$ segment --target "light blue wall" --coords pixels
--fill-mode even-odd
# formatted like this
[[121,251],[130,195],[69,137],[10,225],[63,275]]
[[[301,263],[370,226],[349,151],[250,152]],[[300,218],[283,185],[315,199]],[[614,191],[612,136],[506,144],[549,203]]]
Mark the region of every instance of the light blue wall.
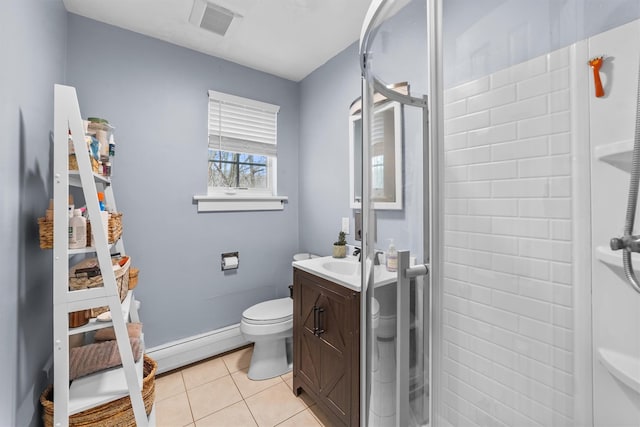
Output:
[[[113,180],[118,209],[124,213],[124,241],[135,266],[140,268],[140,280],[136,295],[142,301],[141,316],[145,324],[145,339],[147,346],[152,347],[240,322],[242,311],[255,303],[288,294],[288,286],[292,280],[291,261],[298,245],[298,158],[299,114],[298,87],[296,83],[75,15],[69,15],[68,32],[68,83],[77,88],[82,115],[107,118],[116,128],[116,156],[113,163]],[[283,211],[265,212],[247,212],[199,213],[191,198],[196,194],[206,194],[207,176],[207,92],[209,88],[279,105],[278,128],[278,192],[290,198]],[[240,267],[236,272],[220,272],[220,253],[240,251]]]
[[[355,43],[337,55],[302,81],[300,85],[300,166],[299,170],[300,192],[300,250],[307,251],[321,255],[330,255],[333,244],[340,230],[342,217],[349,217],[353,227],[353,214],[349,206],[348,123],[349,106],[360,94],[360,74]],[[347,239],[349,243],[355,243],[352,232]]]
[[50,133],[53,127],[53,84],[64,81],[66,56],[66,32],[67,14],[60,0],[25,0],[0,2],[0,55],[2,62],[0,69],[0,128],[2,132],[0,148],[0,337],[2,344],[0,355],[0,426],[24,426],[40,424],[38,397],[48,382],[42,370],[52,350],[52,328],[51,251],[39,250],[37,217],[44,215],[52,189],[50,177]]
[[[354,228],[353,211],[349,206],[349,174],[348,155],[349,133],[349,105],[360,96],[361,88],[357,43],[354,43],[303,80],[300,85],[301,112],[300,133],[300,249],[323,255],[329,255],[340,228],[340,217],[349,217]],[[426,87],[426,72],[427,54],[425,21],[426,17],[425,3],[419,0],[411,2],[408,6],[382,25],[373,49],[373,70],[387,83],[409,81],[413,94],[423,94]],[[377,211],[377,247],[385,250],[387,246],[387,238],[394,238],[398,249],[410,249],[414,253],[421,253],[422,235],[421,136],[422,132],[420,111],[405,108],[405,129],[404,154],[405,168],[404,209],[400,211]],[[353,232],[348,237],[348,242],[357,245]]]
[[474,79],[566,46],[583,39],[629,22],[640,17],[640,2],[636,0],[537,0],[533,1],[511,0],[445,0],[443,13],[444,19],[443,39],[444,47],[444,85],[450,87]]

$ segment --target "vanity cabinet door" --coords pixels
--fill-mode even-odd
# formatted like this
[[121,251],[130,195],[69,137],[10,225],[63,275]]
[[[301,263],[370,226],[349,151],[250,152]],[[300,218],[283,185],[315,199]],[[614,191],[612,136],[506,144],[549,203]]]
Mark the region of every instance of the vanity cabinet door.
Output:
[[359,293],[305,272],[295,269],[294,274],[294,390],[297,395],[302,388],[340,425],[358,425],[359,411]]
[[[296,287],[294,284],[294,306],[299,308],[299,313],[296,317],[294,307],[294,341],[295,345],[294,356],[294,366],[297,370],[297,374],[301,376],[307,384],[313,386],[316,390],[320,390],[320,377],[321,357],[320,348],[321,342],[315,334],[314,330],[316,318],[316,304],[320,299],[322,295],[320,288],[309,284],[302,280],[297,287],[299,292],[296,296]],[[299,327],[296,327],[296,319],[297,321]]]

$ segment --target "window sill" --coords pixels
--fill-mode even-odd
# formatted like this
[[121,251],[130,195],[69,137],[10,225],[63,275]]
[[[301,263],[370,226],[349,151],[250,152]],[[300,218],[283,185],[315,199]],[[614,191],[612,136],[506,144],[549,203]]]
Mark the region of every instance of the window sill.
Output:
[[244,195],[222,195],[194,195],[192,200],[198,204],[198,212],[213,212],[236,211],[255,211],[278,210],[283,210],[285,202],[289,199],[287,196]]

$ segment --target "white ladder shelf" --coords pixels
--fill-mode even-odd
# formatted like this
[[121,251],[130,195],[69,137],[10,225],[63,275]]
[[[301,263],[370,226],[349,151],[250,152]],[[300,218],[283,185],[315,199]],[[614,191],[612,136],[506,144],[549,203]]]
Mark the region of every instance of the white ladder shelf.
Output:
[[[131,290],[122,304],[121,302],[111,261],[111,247],[125,256],[124,245],[122,239],[110,246],[105,230],[97,196],[98,188],[105,193],[106,202],[112,209],[116,209],[115,200],[109,179],[92,172],[89,156],[84,138],[85,134],[75,88],[61,85],[54,85],[54,208],[53,289],[54,375],[54,426],[68,426],[70,415],[128,395],[131,400],[137,426],[149,426],[142,396],[142,357],[136,366],[134,359],[125,322],[129,319],[135,322],[139,321],[135,299]],[[123,367],[101,372],[76,380],[69,387],[69,335],[107,326],[113,326]],[[69,186],[76,186],[82,189],[91,221],[95,247],[71,251],[68,246],[68,204]],[[69,292],[69,256],[74,254],[96,252],[103,279],[104,287]],[[69,329],[68,313],[107,305],[112,312],[112,321],[99,324],[91,323],[84,328]],[[72,135],[79,171],[68,171],[68,146],[69,130]]]

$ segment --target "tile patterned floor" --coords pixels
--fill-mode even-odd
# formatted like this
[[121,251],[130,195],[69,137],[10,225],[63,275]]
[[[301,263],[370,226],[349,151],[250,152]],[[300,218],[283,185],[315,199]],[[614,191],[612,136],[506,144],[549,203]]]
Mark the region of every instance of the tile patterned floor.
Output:
[[247,373],[253,347],[246,347],[172,372],[160,375],[156,379],[156,423],[158,427],[207,427],[211,426],[230,427],[256,426],[261,427],[283,426],[288,427],[314,427],[331,425],[321,410],[302,393],[300,397],[293,396],[292,387],[292,373],[262,381],[248,380]]

